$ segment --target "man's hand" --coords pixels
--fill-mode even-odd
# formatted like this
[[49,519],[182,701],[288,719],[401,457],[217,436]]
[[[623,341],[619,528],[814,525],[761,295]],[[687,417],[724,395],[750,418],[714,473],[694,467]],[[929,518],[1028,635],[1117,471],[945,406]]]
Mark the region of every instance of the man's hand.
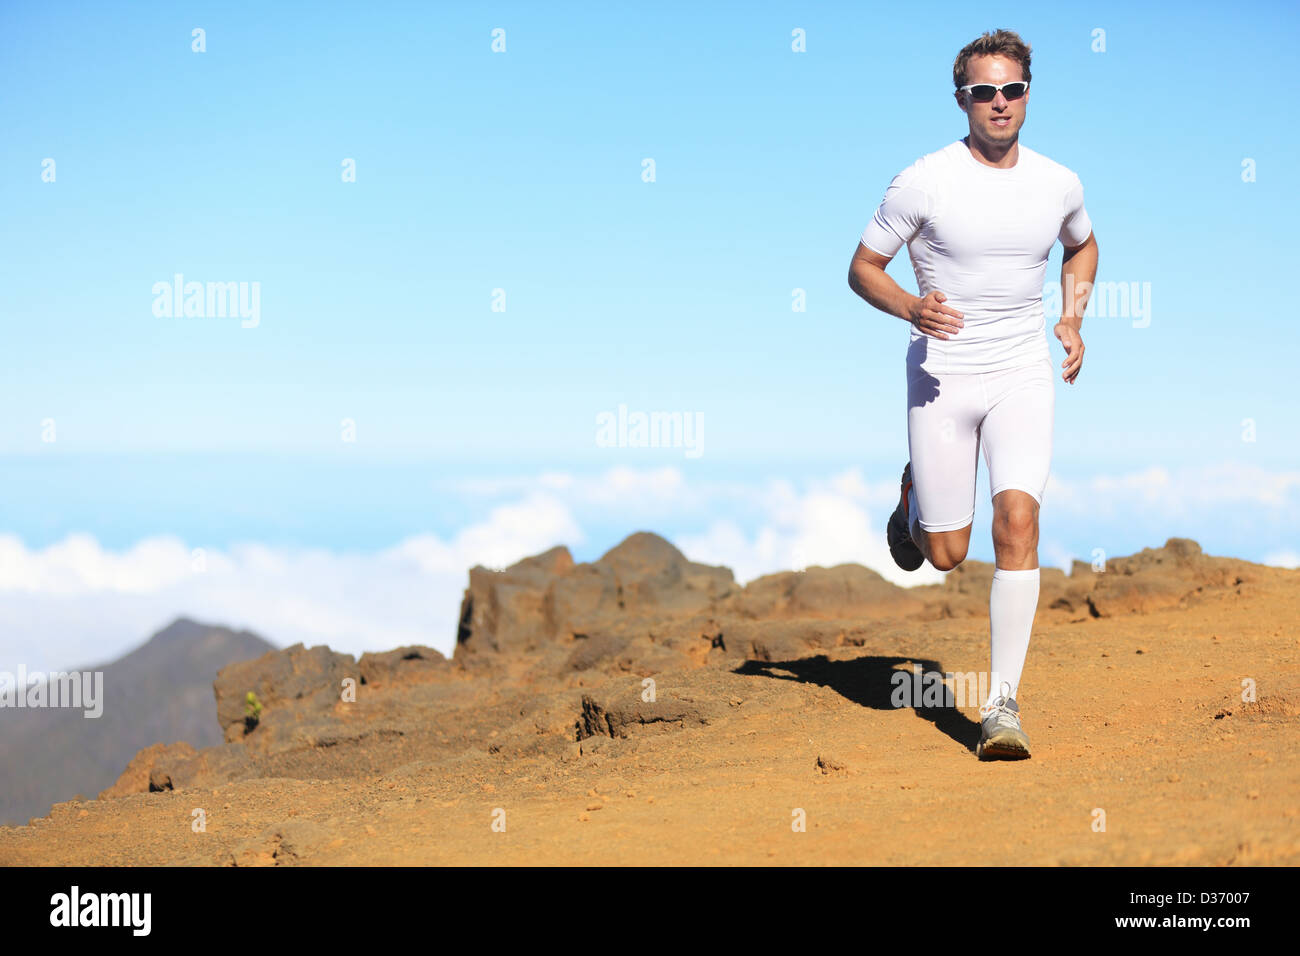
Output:
[[1085,348],[1079,332],[1074,326],[1064,320],[1054,326],[1054,332],[1065,348],[1067,356],[1061,365],[1064,369],[1063,378],[1068,384],[1073,384],[1080,371]]
[[948,332],[954,335],[964,326],[962,313],[943,304],[948,298],[945,294],[936,290],[929,293],[922,298],[915,298],[909,309],[908,320],[923,333],[946,341],[950,336]]

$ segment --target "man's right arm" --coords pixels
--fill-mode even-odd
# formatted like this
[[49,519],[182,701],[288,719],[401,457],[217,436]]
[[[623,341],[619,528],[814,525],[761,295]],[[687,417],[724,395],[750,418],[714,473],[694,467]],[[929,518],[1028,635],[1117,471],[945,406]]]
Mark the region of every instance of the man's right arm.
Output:
[[902,289],[885,271],[892,258],[878,253],[859,242],[850,265],[848,278],[850,289],[874,307],[889,314],[912,322],[912,305],[919,298]]
[[900,287],[885,271],[892,258],[876,252],[860,242],[850,263],[848,281],[851,289],[875,308],[913,324],[924,333],[940,339],[947,339],[962,327],[962,313],[943,304],[947,297],[942,292],[934,291],[923,297],[912,295]]

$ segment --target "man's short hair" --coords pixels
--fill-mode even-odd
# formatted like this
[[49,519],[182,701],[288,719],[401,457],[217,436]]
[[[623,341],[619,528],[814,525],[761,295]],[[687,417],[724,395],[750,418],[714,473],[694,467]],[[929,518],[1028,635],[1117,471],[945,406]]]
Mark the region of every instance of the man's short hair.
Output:
[[970,58],[979,56],[1000,55],[1018,62],[1022,68],[1024,82],[1030,82],[1031,47],[1014,31],[1000,29],[984,34],[964,47],[957,56],[954,63],[953,74],[955,88],[959,89],[970,82],[967,74]]

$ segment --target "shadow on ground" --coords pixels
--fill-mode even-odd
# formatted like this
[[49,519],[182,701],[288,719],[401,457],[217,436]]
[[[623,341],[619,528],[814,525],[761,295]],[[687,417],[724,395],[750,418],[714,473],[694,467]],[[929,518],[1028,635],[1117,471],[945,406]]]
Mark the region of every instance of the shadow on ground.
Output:
[[788,661],[770,661],[748,660],[734,670],[736,674],[796,681],[828,687],[855,704],[873,709],[892,711],[910,709],[918,716],[934,724],[935,728],[973,752],[979,740],[980,727],[954,706],[950,690],[945,693],[945,706],[896,707],[893,700],[897,684],[894,674],[901,673],[912,679],[911,665],[919,665],[924,673],[944,671],[937,661],[902,657],[865,657],[848,660],[831,660],[822,655]]

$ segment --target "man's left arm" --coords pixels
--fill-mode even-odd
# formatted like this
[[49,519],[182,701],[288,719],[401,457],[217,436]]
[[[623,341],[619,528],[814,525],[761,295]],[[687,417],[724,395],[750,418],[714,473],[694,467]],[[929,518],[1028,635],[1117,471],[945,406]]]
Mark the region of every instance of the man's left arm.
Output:
[[1064,380],[1071,385],[1078,376],[1083,360],[1084,346],[1080,333],[1082,321],[1095,280],[1099,258],[1098,245],[1094,234],[1090,232],[1087,239],[1079,246],[1065,246],[1061,269],[1062,316],[1053,331],[1066,350],[1066,358],[1062,363]]

